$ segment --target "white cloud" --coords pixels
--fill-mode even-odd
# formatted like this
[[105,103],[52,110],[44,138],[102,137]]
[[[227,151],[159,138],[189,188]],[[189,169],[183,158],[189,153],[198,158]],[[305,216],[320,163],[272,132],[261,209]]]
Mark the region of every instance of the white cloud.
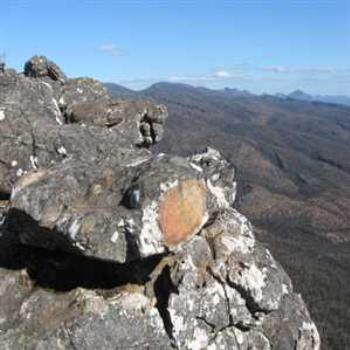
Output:
[[242,73],[236,73],[234,74],[228,71],[221,69],[211,73],[200,75],[178,75],[172,76],[167,79],[171,81],[184,82],[202,82],[221,81],[228,80],[236,78],[240,78],[242,77]]
[[106,53],[114,57],[117,57],[121,55],[122,53],[120,49],[113,43],[107,43],[98,47],[98,50],[102,52]]
[[219,70],[215,72],[214,75],[215,77],[220,78],[228,78],[232,77],[232,74],[227,71],[223,70]]

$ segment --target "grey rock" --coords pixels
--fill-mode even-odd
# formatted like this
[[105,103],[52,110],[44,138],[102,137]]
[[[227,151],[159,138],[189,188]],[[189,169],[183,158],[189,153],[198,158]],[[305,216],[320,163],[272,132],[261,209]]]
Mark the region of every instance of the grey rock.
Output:
[[[163,327],[162,321],[157,310],[151,305],[149,300],[144,295],[136,293],[120,294],[112,306],[107,306],[100,305],[97,309],[95,305],[99,300],[89,300],[85,301],[86,307],[91,309],[93,314],[83,319],[78,319],[69,327],[68,332],[70,339],[70,343],[77,349],[94,349],[98,348],[107,349],[147,348],[152,349],[171,349],[170,342]],[[50,344],[55,336],[57,341],[62,339],[59,331],[55,334],[49,336]],[[47,349],[45,340],[40,343],[38,348]],[[105,308],[101,310],[100,307]]]
[[[4,309],[3,331],[0,335],[0,345],[20,350],[25,343],[29,349],[58,349],[63,346],[68,349],[93,349],[99,344],[104,349],[119,349],[137,347],[141,349],[169,349],[173,347],[180,349],[255,349],[318,350],[320,346],[319,335],[300,296],[294,293],[289,279],[283,270],[255,239],[249,222],[233,208],[222,209],[216,219],[191,239],[184,242],[174,254],[155,260],[143,274],[149,277],[134,287],[126,283],[142,270],[133,267],[146,265],[144,257],[116,267],[115,277],[106,275],[100,277],[105,281],[111,281],[121,275],[126,279],[117,283],[126,287],[109,292],[89,291],[81,288],[68,293],[57,294],[32,287],[28,276],[24,273],[26,283],[19,283],[18,278],[24,274],[5,271],[0,286],[0,305],[8,305],[11,309],[11,314]],[[46,257],[35,254],[39,259],[35,267],[40,273],[45,263],[53,262],[54,269],[58,269],[57,280],[75,268],[77,276],[81,275],[81,282],[88,279],[82,275],[84,270],[93,272],[97,265],[97,261],[83,261],[81,257],[71,258],[71,263],[55,258],[48,252]],[[243,278],[230,281],[242,268],[248,269],[250,273],[242,272]],[[103,271],[113,271],[101,260],[101,272],[96,271],[96,277]],[[48,271],[42,271],[45,280],[52,274]],[[273,269],[276,278],[270,277],[269,268]],[[20,289],[20,293],[12,293],[14,286]],[[271,301],[270,294],[277,300]]]
[[18,325],[20,317],[19,312],[20,312],[20,308],[23,302],[30,294],[32,290],[32,284],[29,277],[24,270],[14,271],[9,271],[0,267],[0,335],[8,329],[13,328]]
[[[82,159],[68,158],[61,163],[23,176],[13,188],[11,196],[11,207],[8,218],[8,224],[12,232],[17,234],[21,243],[52,249],[60,248],[66,250],[76,249],[85,255],[122,262],[178,249],[181,243],[199,231],[209,217],[215,216],[220,210],[222,203],[208,188],[202,173],[193,168],[188,160],[175,157],[139,155],[134,151],[134,164],[130,163],[130,152],[120,149],[110,157],[101,159],[94,157],[90,160],[82,155]],[[172,210],[182,210],[177,206],[198,204],[191,197],[191,191],[197,191],[200,200],[203,191],[203,208],[193,214],[198,216],[194,222],[187,223],[188,217],[179,215],[177,225],[184,225],[183,230],[185,237],[181,237],[176,244],[167,243],[167,222],[162,226],[162,219],[166,220],[173,215]],[[185,197],[180,203],[169,203],[166,207],[167,195],[172,190],[178,193],[188,192],[189,203]],[[137,206],[130,203],[137,201]]]
[[[235,349],[319,349],[320,345],[319,335],[300,297],[293,293],[289,278],[268,252],[254,239],[249,222],[241,215],[233,209],[228,209],[220,219],[202,231],[200,236],[193,239],[185,246],[174,263],[170,272],[170,279],[175,291],[170,294],[168,307],[174,340],[179,348],[190,349],[230,348]],[[231,279],[237,274],[241,276],[233,284]],[[254,261],[248,266],[246,261]],[[286,321],[288,326],[283,325]]]
[[26,65],[25,76],[7,69],[0,76],[0,247],[0,349],[66,349],[70,350],[115,349],[155,349],[320,350],[320,341],[318,332],[300,295],[294,293],[292,283],[283,269],[255,238],[252,226],[246,218],[233,208],[236,193],[235,170],[216,150],[209,148],[203,153],[186,158],[152,154],[147,148],[160,140],[167,114],[166,108],[146,101],[111,100],[100,82],[88,78],[66,79],[61,70],[46,58],[35,56]]
[[262,324],[265,333],[269,338],[273,348],[280,349],[291,349],[302,350],[320,348],[320,339],[314,323],[310,320],[310,316],[304,302],[299,294],[289,293],[284,295],[279,309],[270,313],[264,320],[263,325]]
[[[108,126],[112,130],[117,129],[119,133],[126,135],[129,140],[130,144],[141,146],[150,146],[160,141],[163,135],[163,125],[167,117],[167,111],[165,106],[155,104],[150,102],[138,100],[131,101],[123,100],[104,100],[106,101],[76,103],[67,108],[66,113],[67,122],[72,123],[90,124],[102,126]],[[157,122],[152,121],[149,117],[151,115],[153,119],[157,119]]]
[[64,85],[61,92],[61,96],[58,102],[61,109],[65,110],[70,108],[76,104],[88,102],[104,102],[109,100],[109,96],[105,87],[101,83],[94,79],[90,78],[77,78],[73,79],[69,79]]
[[214,339],[210,342],[209,348],[216,349],[222,349],[245,350],[270,350],[272,349],[267,338],[260,332],[254,330],[250,331],[243,331],[233,327],[229,327],[224,329],[218,333]]
[[[57,81],[46,82],[45,77],[32,79],[19,74],[12,70],[7,70],[0,76],[0,134],[2,141],[0,145],[0,193],[10,193],[13,185],[22,175],[42,167],[46,168],[68,157],[97,161],[101,158],[105,158],[108,153],[112,158],[118,148],[118,154],[125,153],[130,154],[134,146],[149,146],[160,140],[161,134],[161,129],[154,130],[150,123],[152,139],[148,145],[140,129],[140,124],[147,114],[159,115],[158,119],[164,121],[166,117],[166,111],[165,107],[142,101],[116,101],[110,100],[103,86],[95,80],[85,79],[67,80],[63,86]],[[66,119],[80,124],[65,124]],[[38,72],[37,76],[41,77],[43,73]],[[135,152],[135,156],[143,151]],[[62,105],[60,110],[58,100]],[[164,127],[159,123],[160,128]]]
[[94,292],[79,289],[63,294],[56,294],[43,290],[34,290],[27,298],[23,299],[17,310],[18,319],[16,328],[5,329],[0,335],[0,347],[16,350],[29,349],[71,349],[92,350],[98,348],[109,350],[134,348],[145,349],[171,349],[170,342],[162,325],[162,321],[156,308],[153,307],[145,296],[139,293],[119,293],[117,300],[108,300]]
[[188,158],[192,165],[197,171],[202,172],[206,180],[207,185],[211,193],[217,198],[217,202],[220,203],[220,207],[225,208],[229,208],[234,203],[236,194],[235,171],[234,167],[224,159],[218,151],[209,147],[207,147],[206,151],[202,153],[194,155]]
[[29,77],[40,78],[47,77],[54,81],[64,82],[67,78],[58,66],[53,62],[48,59],[44,56],[34,56],[25,63],[24,70],[24,74]]
[[[0,149],[0,192],[10,193],[12,185],[18,177],[34,168],[39,167],[38,155],[45,147],[43,139],[48,131],[56,128],[59,123],[62,123],[62,116],[57,104],[57,101],[53,98],[50,86],[38,80],[28,78],[17,74],[13,71],[8,70],[0,76],[0,134],[1,138]],[[46,160],[51,157],[46,157]]]

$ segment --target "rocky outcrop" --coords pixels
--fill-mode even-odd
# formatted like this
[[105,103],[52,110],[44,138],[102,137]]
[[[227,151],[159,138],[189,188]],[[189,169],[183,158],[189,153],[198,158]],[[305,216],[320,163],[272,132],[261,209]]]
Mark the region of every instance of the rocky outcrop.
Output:
[[29,60],[27,61],[24,67],[24,74],[29,77],[40,78],[49,78],[54,81],[58,81],[62,82],[66,81],[67,77],[55,63],[49,60],[44,56],[34,56]]
[[[144,101],[135,102],[110,99],[104,87],[97,81],[86,78],[53,80],[47,74],[47,66],[57,67],[45,58],[35,56],[25,66],[25,73],[28,77],[17,73],[12,70],[6,70],[1,74],[0,85],[0,129],[2,141],[0,145],[0,193],[10,193],[13,185],[19,177],[39,168],[46,168],[71,156],[81,159],[89,159],[94,161],[107,155],[113,156],[116,150],[123,155],[123,148],[130,148],[131,145],[146,148],[161,140],[163,124],[167,116],[165,107]],[[91,111],[87,112],[92,103],[96,104]],[[57,73],[60,77],[64,77],[63,73]]]
[[25,66],[25,76],[6,69],[0,73],[0,130],[2,141],[0,147],[0,348],[11,349],[212,349],[253,349],[316,350],[320,348],[319,334],[300,295],[295,294],[290,279],[264,246],[256,241],[249,221],[234,209],[236,188],[234,168],[214,149],[186,158],[151,153],[149,148],[161,139],[167,109],[148,101],[113,100],[97,81],[85,78],[68,79],[54,63],[41,56],[34,56]]

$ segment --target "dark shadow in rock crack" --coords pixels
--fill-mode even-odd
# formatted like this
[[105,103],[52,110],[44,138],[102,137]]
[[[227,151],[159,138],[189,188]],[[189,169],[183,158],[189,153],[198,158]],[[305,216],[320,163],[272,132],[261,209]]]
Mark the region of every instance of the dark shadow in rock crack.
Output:
[[81,250],[74,246],[74,242],[68,236],[61,233],[54,227],[51,229],[47,227],[40,226],[38,222],[34,220],[31,216],[22,211],[15,208],[11,208],[6,215],[5,229],[18,239],[19,243],[30,246],[41,247],[53,251],[59,249],[77,254],[81,254]]
[[6,201],[10,200],[11,193],[10,195],[10,193],[2,192],[0,190],[0,201]]
[[[14,217],[9,221],[7,220],[2,233],[0,233],[0,267],[10,269],[26,269],[29,275],[39,287],[48,288],[58,291],[68,291],[78,287],[90,289],[110,289],[128,284],[140,284],[144,285],[149,279],[150,274],[158,263],[162,259],[163,255],[157,255],[147,258],[137,260],[123,264],[84,256],[75,252],[64,252],[58,249],[47,250],[47,249],[23,245],[18,241],[12,231]],[[38,226],[26,226],[26,229],[30,235],[30,230],[38,230]],[[55,234],[47,229],[46,234]],[[24,218],[17,215],[16,218],[22,219]],[[28,223],[28,218],[25,218],[25,222]]]
[[267,314],[270,312],[269,311],[259,306],[254,299],[251,293],[243,288],[242,286],[228,279],[226,281],[229,286],[237,291],[245,301],[246,302],[246,306],[249,311],[252,315],[254,317],[259,313]]
[[48,251],[42,248],[37,248],[14,244],[3,243],[0,237],[0,267],[10,269],[21,269],[25,268],[33,281],[40,287],[52,289],[58,291],[68,291],[78,287],[82,287],[88,289],[110,289],[128,284],[140,284],[144,285],[149,279],[149,275],[162,258],[158,255],[146,259],[134,261],[129,263],[121,264],[58,251]]
[[164,327],[166,331],[169,338],[173,343],[175,348],[175,340],[173,334],[173,326],[168,308],[169,298],[171,293],[178,293],[177,288],[173,284],[171,280],[170,273],[170,267],[166,266],[155,282],[154,285],[154,290],[155,296],[157,301],[156,306],[161,317],[163,321]]
[[149,275],[160,260],[161,256],[155,256],[145,259],[122,264],[101,260],[60,252],[61,251],[50,252],[40,249],[40,251],[30,255],[27,267],[29,276],[39,285],[42,287],[50,288],[61,291],[65,291],[80,287],[91,289],[109,289],[130,284],[144,284],[149,280]]

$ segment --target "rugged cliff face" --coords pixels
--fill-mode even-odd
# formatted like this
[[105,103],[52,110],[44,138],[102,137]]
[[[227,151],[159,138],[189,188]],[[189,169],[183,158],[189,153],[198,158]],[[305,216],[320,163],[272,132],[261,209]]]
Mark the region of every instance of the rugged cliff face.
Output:
[[68,79],[57,65],[43,57],[35,56],[25,64],[24,75],[5,69],[0,72],[0,188],[1,202],[0,251],[0,348],[11,349],[213,349],[276,349],[315,350],[321,348],[318,332],[300,295],[293,293],[292,283],[282,268],[255,238],[249,221],[234,209],[236,188],[234,168],[213,148],[187,158],[151,154],[150,148],[162,138],[167,107],[149,102],[111,99],[100,82],[86,78]]

